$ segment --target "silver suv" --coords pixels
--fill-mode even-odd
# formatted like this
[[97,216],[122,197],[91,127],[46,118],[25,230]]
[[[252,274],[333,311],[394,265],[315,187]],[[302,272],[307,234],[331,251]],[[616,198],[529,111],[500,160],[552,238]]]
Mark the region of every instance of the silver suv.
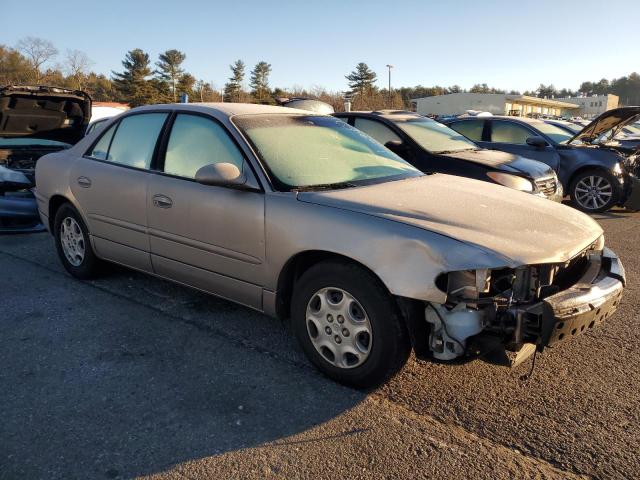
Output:
[[618,304],[626,280],[619,260],[604,244],[601,228],[587,216],[571,208],[501,186],[442,174],[425,175],[366,135],[334,117],[286,108],[239,104],[153,105],[127,111],[67,150],[42,157],[36,166],[37,198],[40,216],[54,236],[60,259],[69,273],[81,279],[95,274],[102,261],[111,261],[217,295],[269,314],[291,319],[293,330],[309,359],[324,373],[345,384],[366,388],[380,383],[403,367],[412,347],[418,356],[447,361],[472,357],[494,350],[514,352],[516,360],[587,330],[610,316]]

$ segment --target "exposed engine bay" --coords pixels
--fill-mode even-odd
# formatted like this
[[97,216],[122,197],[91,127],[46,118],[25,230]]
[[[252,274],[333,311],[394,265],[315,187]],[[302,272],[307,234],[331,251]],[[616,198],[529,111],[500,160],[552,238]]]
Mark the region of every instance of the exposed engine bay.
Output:
[[41,224],[32,190],[35,185],[35,167],[38,159],[47,154],[65,149],[80,140],[84,135],[91,113],[91,98],[83,92],[54,87],[40,86],[9,86],[0,88],[0,232],[31,232],[45,229]]
[[616,257],[605,247],[603,236],[566,263],[556,264],[528,265],[513,269],[480,270],[451,272],[438,277],[439,288],[447,291],[447,302],[443,305],[428,304],[425,309],[425,319],[430,326],[429,347],[433,358],[446,361],[469,355],[479,355],[498,348],[519,354],[507,361],[512,367],[533,353],[592,328],[611,315],[617,306],[624,284],[624,272]]

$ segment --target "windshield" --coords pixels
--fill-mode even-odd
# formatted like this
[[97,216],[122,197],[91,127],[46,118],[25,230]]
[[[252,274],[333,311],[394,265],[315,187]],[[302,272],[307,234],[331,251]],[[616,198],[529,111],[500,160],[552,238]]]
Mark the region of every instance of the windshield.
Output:
[[558,126],[561,128],[565,127],[564,128],[569,130],[574,133],[576,133],[580,132],[584,127],[583,126],[568,122],[562,122],[562,123],[555,125],[557,124],[550,123],[553,125]]
[[0,138],[0,147],[16,147],[27,146],[32,147],[36,146],[53,147],[58,147],[65,148],[70,146],[69,144],[57,141],[45,139],[31,138],[26,138]]
[[436,121],[426,118],[419,118],[407,120],[396,120],[395,123],[417,143],[426,150],[433,153],[455,152],[467,150],[478,149],[477,145],[459,133],[448,127]]
[[248,115],[234,117],[233,121],[246,135],[254,146],[266,168],[270,173],[277,189],[286,190],[305,188],[339,188],[423,175],[422,173],[365,134],[334,117],[310,115],[267,115]]
[[565,144],[575,135],[555,125],[550,124],[543,122],[537,122],[532,126],[537,130],[551,139],[554,143],[561,144]]

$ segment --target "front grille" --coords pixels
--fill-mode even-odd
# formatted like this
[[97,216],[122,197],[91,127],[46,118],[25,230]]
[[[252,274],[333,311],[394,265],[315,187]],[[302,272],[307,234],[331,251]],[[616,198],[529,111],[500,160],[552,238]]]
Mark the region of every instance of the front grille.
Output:
[[541,193],[546,196],[550,196],[556,193],[557,187],[557,182],[555,178],[552,177],[544,179],[539,179],[535,181],[536,189],[539,193]]

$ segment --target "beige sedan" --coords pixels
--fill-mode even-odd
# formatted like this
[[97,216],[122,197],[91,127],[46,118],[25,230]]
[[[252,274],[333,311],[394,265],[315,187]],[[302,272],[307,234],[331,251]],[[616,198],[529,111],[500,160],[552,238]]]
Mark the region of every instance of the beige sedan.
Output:
[[69,273],[81,279],[95,275],[103,261],[114,262],[196,288],[272,315],[288,318],[305,353],[322,372],[343,383],[364,388],[381,383],[401,368],[413,347],[417,355],[447,361],[472,357],[490,350],[514,351],[520,360],[537,350],[583,332],[604,320],[615,310],[624,286],[624,272],[618,258],[604,246],[601,228],[586,215],[559,204],[485,182],[439,174],[424,175],[366,135],[333,117],[286,108],[237,104],[173,104],[135,108],[115,118],[70,149],[43,157],[36,166],[36,195],[41,218],[54,236],[60,259]]

